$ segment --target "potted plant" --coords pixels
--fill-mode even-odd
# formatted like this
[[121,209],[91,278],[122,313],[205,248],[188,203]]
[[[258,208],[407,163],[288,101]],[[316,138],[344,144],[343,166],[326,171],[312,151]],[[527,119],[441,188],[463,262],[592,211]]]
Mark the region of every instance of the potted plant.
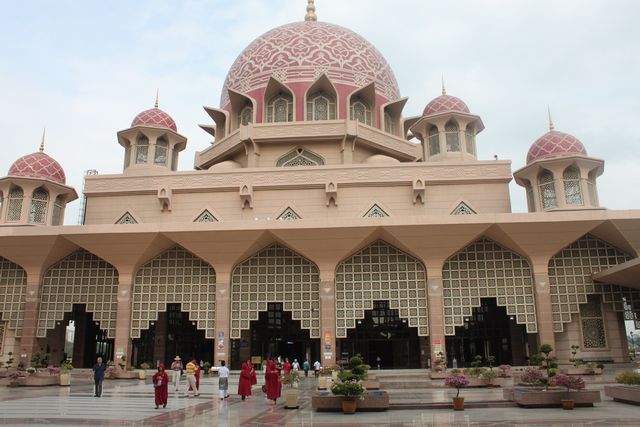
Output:
[[499,374],[500,377],[505,377],[509,376],[509,373],[512,368],[512,366],[507,364],[503,364],[498,366]]
[[298,373],[292,370],[290,373],[283,376],[281,382],[288,386],[285,391],[285,408],[290,409],[295,409],[299,407],[298,401],[299,399],[299,395],[298,384],[300,380]]
[[355,413],[357,404],[357,399],[363,395],[364,391],[363,387],[357,381],[347,381],[336,383],[332,386],[331,390],[333,394],[343,396],[342,403],[342,409],[344,414],[351,414]]
[[140,371],[138,371],[139,375],[139,379],[143,380],[146,379],[146,371],[150,369],[152,367],[151,366],[148,362],[144,362],[140,364]]
[[460,411],[464,410],[464,397],[459,397],[460,389],[467,386],[470,383],[464,374],[454,374],[446,377],[445,382],[445,386],[451,387],[455,387],[457,389],[457,393],[455,397],[453,397],[453,406],[454,410]]
[[493,382],[493,380],[497,378],[497,373],[491,369],[485,369],[480,373],[479,377],[488,383],[486,384],[490,386]]
[[70,371],[74,369],[72,364],[67,362],[64,362],[60,364],[60,386],[70,386],[70,377],[71,379]]
[[581,376],[571,376],[564,374],[558,374],[553,377],[551,383],[552,385],[561,386],[565,386],[567,393],[567,398],[561,400],[562,408],[565,410],[572,410],[574,407],[574,400],[570,398],[570,390],[581,390],[585,388],[585,382]]
[[529,368],[520,376],[519,382],[521,385],[532,386],[538,386],[542,384],[542,379],[546,376],[542,370],[535,368]]

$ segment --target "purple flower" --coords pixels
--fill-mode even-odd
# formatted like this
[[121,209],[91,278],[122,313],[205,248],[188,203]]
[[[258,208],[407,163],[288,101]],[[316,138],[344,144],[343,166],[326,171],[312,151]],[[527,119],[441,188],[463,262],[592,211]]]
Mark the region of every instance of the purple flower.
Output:
[[581,390],[585,388],[585,382],[581,376],[572,376],[564,374],[558,374],[552,378],[552,385],[561,386],[565,387],[569,390]]
[[460,388],[466,387],[469,383],[469,381],[464,374],[457,374],[453,375],[450,375],[445,378],[445,386],[451,387],[455,387],[457,390],[456,398],[459,396]]
[[521,376],[520,381],[523,383],[531,385],[535,385],[539,384],[544,377],[544,373],[538,369],[529,369]]

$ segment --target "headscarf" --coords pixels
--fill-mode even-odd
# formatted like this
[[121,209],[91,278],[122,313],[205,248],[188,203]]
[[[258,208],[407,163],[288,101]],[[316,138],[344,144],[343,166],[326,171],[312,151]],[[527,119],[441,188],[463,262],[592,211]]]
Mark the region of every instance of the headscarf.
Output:
[[163,364],[159,364],[158,368],[158,372],[163,373],[165,370],[165,365]]

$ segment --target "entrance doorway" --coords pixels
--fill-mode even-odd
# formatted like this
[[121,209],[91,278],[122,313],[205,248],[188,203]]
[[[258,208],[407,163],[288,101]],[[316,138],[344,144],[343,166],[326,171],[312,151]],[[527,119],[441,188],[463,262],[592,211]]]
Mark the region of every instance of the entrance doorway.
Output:
[[180,356],[185,364],[191,359],[213,362],[213,339],[205,339],[205,332],[197,329],[195,321],[189,320],[189,313],[181,311],[181,304],[168,304],[166,312],[158,313],[158,318],[155,322],[151,322],[149,329],[141,332],[141,338],[133,340],[133,353],[132,360],[134,367],[146,362],[155,367],[157,363],[163,363],[168,366],[176,355]]
[[308,330],[301,328],[299,321],[293,319],[290,312],[283,310],[283,303],[267,303],[267,311],[260,312],[258,320],[251,322],[249,331],[242,330],[242,339],[231,340],[231,356],[233,369],[239,369],[243,362],[248,358],[258,357],[262,359],[281,357],[282,361],[287,357],[291,363],[296,358],[302,367],[304,360],[309,360],[311,365],[316,360],[320,360],[319,339],[311,339]]
[[494,367],[501,364],[524,365],[528,354],[527,334],[524,326],[517,324],[513,316],[508,316],[505,307],[498,307],[495,298],[481,299],[481,306],[474,309],[471,316],[465,319],[464,325],[456,328],[456,336],[446,337],[447,360],[449,367],[469,367],[477,355],[482,356],[485,364],[488,356],[495,356]]
[[[348,330],[347,337],[338,341],[340,359],[347,359],[357,354],[361,354],[367,364],[371,365],[375,369],[378,365],[378,358],[380,358],[380,368],[420,368],[421,343],[416,328],[409,327],[406,320],[399,317],[398,310],[390,308],[388,301],[374,301],[372,310],[366,311],[364,319],[358,320],[356,328]],[[426,343],[426,338],[422,338]]]

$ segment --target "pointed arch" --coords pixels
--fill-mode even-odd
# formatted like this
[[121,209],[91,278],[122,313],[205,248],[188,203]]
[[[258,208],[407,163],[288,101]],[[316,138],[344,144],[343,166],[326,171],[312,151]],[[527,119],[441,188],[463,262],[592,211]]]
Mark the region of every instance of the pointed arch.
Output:
[[149,328],[149,322],[158,320],[158,313],[167,311],[167,304],[181,304],[181,310],[189,313],[189,319],[195,322],[197,329],[205,331],[205,337],[212,340],[215,336],[216,286],[216,274],[214,269],[205,261],[178,245],[174,245],[143,265],[135,275],[132,295],[133,299],[131,325],[131,338],[140,338],[141,331]]
[[139,134],[136,139],[136,151],[135,164],[146,164],[148,159],[149,142],[149,138],[143,134]]
[[538,176],[538,185],[541,203],[544,210],[555,208],[557,207],[556,191],[555,186],[553,173],[547,169],[543,169]]
[[22,336],[22,328],[26,296],[27,276],[25,270],[17,264],[3,257],[0,257],[0,323],[5,323],[8,330],[14,330],[17,337]]
[[295,99],[292,91],[285,85],[272,77],[271,76],[265,90],[264,97],[265,123],[287,122],[291,122],[295,121]]
[[575,315],[579,313],[581,305],[588,304],[588,295],[599,295],[603,302],[612,305],[614,311],[625,313],[625,318],[636,321],[636,327],[640,326],[640,290],[626,288],[616,285],[594,283],[592,277],[596,273],[631,259],[630,255],[608,243],[595,237],[589,233],[582,237],[560,251],[549,262],[549,275],[554,331],[563,333],[565,324],[570,323]]
[[428,139],[429,157],[435,156],[440,154],[440,133],[436,125],[431,125],[428,132]]
[[291,312],[293,320],[300,320],[301,328],[308,330],[311,338],[320,338],[319,270],[316,264],[278,243],[274,243],[251,257],[239,263],[233,270],[231,278],[231,339],[240,339],[241,330],[249,330],[251,321],[258,320],[259,313],[267,310],[267,304],[271,302],[282,302],[284,311]]
[[377,240],[338,264],[335,275],[336,297],[336,338],[346,338],[348,329],[356,328],[356,320],[364,318],[365,311],[373,309],[374,301],[383,300],[388,301],[390,309],[397,309],[401,318],[408,320],[409,326],[418,328],[418,336],[427,336],[429,332],[426,281],[426,269],[421,261],[382,240]]
[[325,165],[325,161],[323,157],[303,147],[297,147],[280,157],[276,162],[277,167],[311,166],[318,166]]
[[567,205],[584,205],[584,200],[582,190],[580,170],[576,165],[572,165],[563,170],[563,181],[565,197],[565,201]]
[[30,206],[28,222],[31,224],[46,224],[47,220],[48,209],[49,201],[49,192],[43,187],[37,187],[33,192],[31,198],[31,206]]
[[455,327],[463,326],[465,317],[470,317],[474,308],[481,306],[481,298],[496,298],[497,306],[506,307],[508,315],[514,316],[517,323],[525,326],[528,333],[537,333],[537,320],[533,284],[533,271],[527,259],[487,238],[481,238],[448,259],[443,266],[443,288],[445,335],[455,335]]
[[305,94],[306,108],[306,112],[305,116],[307,121],[328,120],[335,120],[339,117],[337,99],[337,91],[332,83],[326,75],[322,74],[309,88]]
[[456,120],[452,118],[445,124],[445,128],[446,152],[460,152],[459,124]]
[[24,192],[22,188],[18,186],[13,185],[10,189],[8,196],[8,202],[6,213],[6,222],[19,222],[21,219],[22,205],[23,207]]
[[113,266],[102,259],[84,249],[80,249],[64,258],[48,269],[43,278],[41,293],[41,299],[36,336],[41,339],[47,336],[47,330],[55,328],[57,322],[63,320],[66,312],[73,311],[73,304],[85,304],[87,312],[93,313],[93,319],[100,324],[100,328],[106,331],[109,338],[115,338],[115,326],[117,310],[117,298],[118,272]]
[[355,121],[371,126],[375,125],[373,114],[375,106],[375,84],[372,83],[364,87],[353,92],[348,98],[347,105],[349,113],[349,119]]

